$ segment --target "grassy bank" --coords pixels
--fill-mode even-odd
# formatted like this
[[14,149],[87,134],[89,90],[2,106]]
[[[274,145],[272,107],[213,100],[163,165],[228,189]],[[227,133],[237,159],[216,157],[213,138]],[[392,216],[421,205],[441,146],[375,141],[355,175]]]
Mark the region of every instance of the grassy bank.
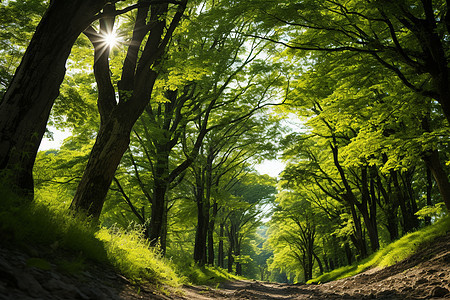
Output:
[[[214,286],[223,281],[237,279],[236,277],[219,268],[197,266],[189,256],[178,261],[164,258],[155,249],[150,247],[148,241],[143,237],[141,228],[137,226],[130,226],[126,229],[119,228],[114,226],[109,228],[100,227],[88,217],[81,215],[77,215],[67,209],[67,204],[50,199],[39,197],[31,203],[19,197],[0,185],[0,238],[3,244],[9,244],[28,252],[33,246],[50,255],[60,250],[73,253],[74,259],[57,262],[58,268],[76,272],[82,271],[87,265],[89,260],[110,265],[133,282],[150,282],[157,285],[165,285],[176,287],[185,284],[197,284]],[[50,265],[42,255],[37,254],[36,251],[31,251],[36,257],[31,258],[30,262],[44,267]]]
[[[112,265],[121,273],[132,281],[137,282],[146,281],[173,286],[181,285],[185,280],[175,272],[174,266],[167,260],[163,258],[154,250],[150,248],[137,227],[126,230],[115,228],[100,228],[90,219],[81,215],[76,215],[62,205],[49,205],[47,201],[37,201],[30,203],[18,197],[4,188],[0,188],[0,237],[3,244],[7,244],[24,249],[26,251],[33,247],[49,254],[60,250],[74,253],[77,260],[71,261],[73,269],[82,269],[88,260]],[[37,256],[36,261],[43,260]]]
[[324,274],[307,282],[309,284],[313,284],[322,283],[348,277],[353,276],[371,268],[377,267],[381,267],[381,268],[393,265],[409,257],[418,251],[420,248],[428,246],[438,237],[446,234],[450,229],[450,217],[446,217],[431,225],[420,230],[406,235],[363,260],[350,266],[343,267]]

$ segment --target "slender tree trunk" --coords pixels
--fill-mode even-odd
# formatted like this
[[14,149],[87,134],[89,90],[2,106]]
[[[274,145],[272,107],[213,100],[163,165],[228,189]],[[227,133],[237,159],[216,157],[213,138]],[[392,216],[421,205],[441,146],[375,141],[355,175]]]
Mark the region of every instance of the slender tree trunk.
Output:
[[354,205],[350,205],[353,221],[355,226],[354,229],[354,241],[353,241],[361,257],[362,258],[368,257],[367,256],[367,250],[366,245],[362,228],[360,218],[357,213],[355,208]]
[[[370,184],[368,183],[372,181],[368,177],[367,167],[363,167],[361,172],[362,190],[362,199],[361,204],[357,206],[363,218],[369,237],[372,253],[378,250],[380,245],[379,244],[378,230],[377,226],[376,209],[377,208],[376,203],[375,197],[373,189],[369,185],[373,186],[373,182]],[[370,192],[371,188],[373,193]]]
[[448,210],[450,210],[450,182],[446,172],[442,166],[439,155],[438,150],[434,150],[424,155],[424,160],[427,166],[430,170],[436,182],[442,198]]
[[157,157],[155,165],[154,179],[153,184],[153,192],[151,213],[149,239],[152,246],[158,245],[163,253],[165,253],[166,247],[166,238],[165,236],[167,208],[166,197],[168,186],[168,181],[169,159],[168,154],[164,151],[160,151],[164,153],[157,153]]
[[353,263],[353,259],[352,259],[353,257],[350,246],[348,242],[347,241],[344,245],[344,248],[347,260],[347,265],[351,265]]
[[318,264],[319,268],[320,275],[321,274],[325,273],[324,272],[324,268],[322,262],[319,257],[318,257],[314,251],[312,252],[314,253],[312,253],[314,257]]
[[[433,186],[431,170],[427,167],[426,168],[427,182],[426,197],[427,201],[426,202],[427,206],[432,206],[432,184]],[[425,224],[427,225],[431,225],[431,217],[425,217]]]
[[207,165],[202,171],[201,167],[199,171],[196,175],[196,185],[197,219],[197,223],[196,236],[194,250],[194,260],[200,265],[205,265],[207,262],[207,245],[209,222],[210,201],[211,181],[211,166],[212,162],[207,158]]
[[[236,275],[242,276],[242,265],[238,260],[235,264],[236,270]],[[241,243],[236,243],[236,240],[235,243],[234,256],[239,257],[241,253],[240,244]]]
[[202,266],[206,264],[207,260],[207,237],[208,221],[208,217],[206,213],[206,205],[203,203],[199,205],[197,203],[198,211],[197,225],[196,234],[194,252],[194,259],[198,264]]
[[227,258],[227,262],[228,272],[231,273],[233,272],[233,268],[234,260],[233,256],[234,248],[234,239],[230,237],[232,236],[229,233],[229,246],[227,254],[228,260]]
[[398,175],[396,171],[391,171],[391,176],[393,180],[394,190],[395,188],[395,194],[398,200],[399,205],[401,210],[403,223],[402,221],[403,234],[410,232],[415,228],[415,223],[416,216],[413,215],[409,202],[406,198],[404,190],[399,183]]
[[74,43],[77,38],[94,19],[95,15],[100,11],[107,1],[103,0],[76,0],[70,1],[56,0],[51,2],[45,14],[40,22],[19,66],[0,103],[0,170],[4,170],[10,184],[17,189],[18,194],[27,195],[32,200],[34,186],[32,172],[35,159],[41,140],[45,132],[46,126],[54,101],[59,94],[59,87],[65,75],[65,64]]
[[218,266],[222,268],[226,267],[225,266],[224,261],[225,254],[224,256],[224,240],[223,242],[224,236],[224,223],[220,223],[219,232],[219,236],[218,255]]
[[215,254],[214,253],[214,238],[213,240],[214,234],[215,222],[218,210],[218,206],[216,201],[214,201],[212,208],[212,214],[210,218],[208,229],[208,264],[210,265],[214,265]]

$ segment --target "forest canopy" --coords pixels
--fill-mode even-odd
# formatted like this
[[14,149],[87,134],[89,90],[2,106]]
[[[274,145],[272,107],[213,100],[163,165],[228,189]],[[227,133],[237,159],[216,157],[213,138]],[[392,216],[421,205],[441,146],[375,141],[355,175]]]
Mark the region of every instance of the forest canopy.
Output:
[[[40,202],[67,211],[89,215],[99,228],[128,228],[136,225],[152,249],[179,262],[222,267],[239,275],[261,279],[304,282],[333,269],[359,261],[402,236],[440,220],[450,209],[449,155],[450,85],[449,67],[450,9],[447,1],[413,0],[390,1],[380,0],[273,1],[149,0],[52,0],[14,0],[0,2],[0,173],[3,185],[29,203]],[[285,163],[285,169],[275,177],[256,172],[256,165],[275,158]],[[58,149],[40,149],[41,140],[62,129],[71,133]]]

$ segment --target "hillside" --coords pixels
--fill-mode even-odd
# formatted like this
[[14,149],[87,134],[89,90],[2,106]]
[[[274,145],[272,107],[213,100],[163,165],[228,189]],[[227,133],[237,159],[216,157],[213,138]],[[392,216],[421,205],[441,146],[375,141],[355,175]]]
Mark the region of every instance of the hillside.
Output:
[[450,233],[444,236],[439,237],[431,245],[421,249],[412,256],[395,265],[382,269],[372,269],[355,276],[319,285],[293,285],[253,281],[235,281],[222,284],[216,289],[209,287],[184,286],[177,290],[173,288],[153,286],[149,284],[137,286],[108,266],[85,262],[83,268],[78,268],[77,258],[67,253],[45,249],[31,248],[19,249],[2,245],[0,249],[0,299],[135,299],[432,299],[450,299]]

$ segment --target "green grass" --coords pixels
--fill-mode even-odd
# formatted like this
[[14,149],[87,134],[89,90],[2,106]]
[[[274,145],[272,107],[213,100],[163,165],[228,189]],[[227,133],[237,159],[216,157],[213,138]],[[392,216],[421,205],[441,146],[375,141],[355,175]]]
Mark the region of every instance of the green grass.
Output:
[[219,283],[232,280],[239,280],[244,278],[239,276],[228,273],[227,271],[219,267],[205,266],[201,267],[193,263],[192,262],[189,266],[185,266],[180,272],[188,279],[189,283],[197,285],[217,286]]
[[[90,219],[82,215],[76,215],[68,210],[66,205],[58,204],[58,201],[46,199],[38,199],[30,203],[12,193],[6,188],[0,186],[0,238],[2,242],[16,245],[27,251],[32,252],[32,256],[40,256],[32,250],[33,245],[50,253],[61,250],[72,252],[76,260],[60,260],[55,262],[57,269],[70,273],[78,273],[87,267],[87,259],[111,265],[134,282],[148,281],[158,285],[166,284],[172,286],[179,286],[183,280],[175,272],[174,266],[168,261],[162,258],[155,250],[151,249],[143,238],[141,232],[136,228],[130,228],[126,230],[115,228],[100,228]],[[28,263],[32,266],[44,269],[50,266],[43,257],[34,257]]]
[[169,248],[168,254],[173,264],[176,268],[178,274],[183,277],[184,283],[188,284],[201,285],[206,285],[212,287],[218,286],[221,282],[244,279],[244,278],[230,273],[226,270],[222,268],[215,266],[200,266],[194,262],[193,257],[186,252],[176,251],[171,252]]
[[105,228],[100,229],[95,235],[103,242],[106,249],[109,261],[127,277],[137,281],[151,281],[155,283],[161,283],[173,286],[178,286],[182,283],[182,279],[176,273],[172,264],[161,256],[156,249],[150,247],[148,241],[144,239],[139,227],[135,228],[130,228],[126,230],[114,227],[109,229]]
[[340,268],[324,274],[307,282],[309,284],[314,284],[326,282],[348,277],[353,276],[371,268],[378,267],[382,268],[393,265],[409,257],[418,251],[420,248],[428,246],[438,237],[446,234],[450,229],[450,217],[446,217],[433,224],[418,231],[406,235],[373,254],[367,258],[353,265]]

